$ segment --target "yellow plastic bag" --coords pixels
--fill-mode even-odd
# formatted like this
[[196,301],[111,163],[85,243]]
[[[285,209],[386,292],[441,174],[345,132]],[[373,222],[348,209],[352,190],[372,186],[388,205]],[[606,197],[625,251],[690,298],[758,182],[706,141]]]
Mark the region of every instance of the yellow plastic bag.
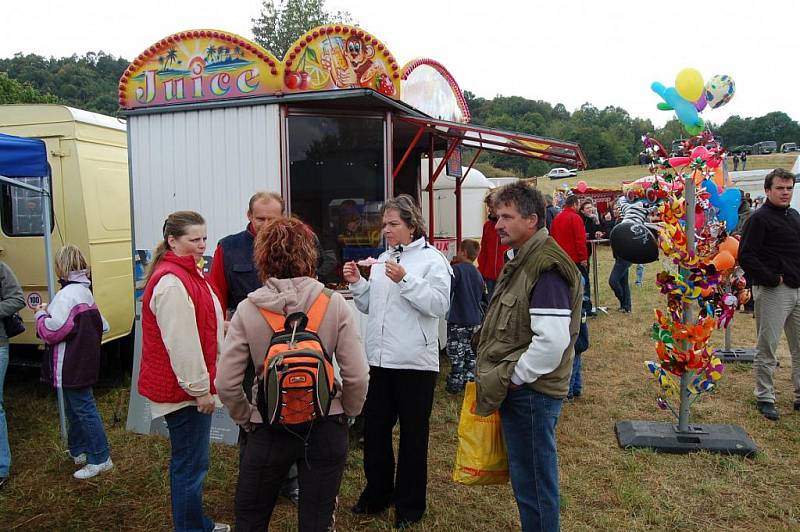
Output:
[[466,385],[458,429],[459,441],[453,475],[453,480],[459,483],[467,485],[483,485],[502,484],[508,482],[508,467],[506,450],[502,434],[500,417],[498,411],[487,417],[475,415],[476,397],[476,384],[470,381]]

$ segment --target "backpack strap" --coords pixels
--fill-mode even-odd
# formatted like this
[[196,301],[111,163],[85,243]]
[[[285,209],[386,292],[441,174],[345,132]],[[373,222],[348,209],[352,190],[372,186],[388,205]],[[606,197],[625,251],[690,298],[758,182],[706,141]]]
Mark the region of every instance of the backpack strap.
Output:
[[306,328],[306,330],[316,333],[318,330],[329,304],[332,292],[330,289],[324,288],[318,297],[307,311],[308,321]]
[[284,328],[286,317],[281,314],[276,313],[259,307],[259,311],[264,319],[266,320],[270,327],[273,331],[273,333],[277,333],[283,330]]
[[[311,306],[306,313],[308,320],[306,330],[316,333],[324,316],[333,291],[324,287],[321,293]],[[275,333],[284,330],[286,316],[259,307],[259,311],[270,327]]]

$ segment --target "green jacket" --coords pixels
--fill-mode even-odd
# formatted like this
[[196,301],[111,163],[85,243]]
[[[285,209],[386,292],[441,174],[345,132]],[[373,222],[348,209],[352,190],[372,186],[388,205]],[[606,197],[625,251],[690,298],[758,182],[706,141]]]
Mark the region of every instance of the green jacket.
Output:
[[541,228],[518,250],[515,257],[506,264],[500,275],[480,333],[476,365],[477,402],[476,413],[485,416],[497,410],[505,398],[516,363],[529,346],[533,335],[530,324],[529,302],[531,290],[543,272],[556,269],[567,282],[571,290],[571,300],[570,342],[563,354],[561,364],[552,372],[526,385],[531,389],[555,398],[565,398],[568,392],[574,354],[574,345],[580,328],[582,295],[579,270],[570,258],[549,235],[547,229]]

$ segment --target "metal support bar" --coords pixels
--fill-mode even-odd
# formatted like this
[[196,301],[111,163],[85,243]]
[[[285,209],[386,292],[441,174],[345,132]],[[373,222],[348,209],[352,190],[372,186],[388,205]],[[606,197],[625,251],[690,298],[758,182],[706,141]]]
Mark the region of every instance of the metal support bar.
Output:
[[[691,254],[695,249],[695,212],[696,200],[694,180],[691,177],[685,181],[684,188],[684,193],[686,208],[686,221],[687,249]],[[690,397],[689,396],[688,386],[692,378],[691,372],[687,369],[681,377],[680,386],[680,402],[678,422],[678,431],[682,433],[689,432]],[[694,325],[693,308],[692,303],[686,302],[684,305],[683,320],[688,325]],[[689,272],[682,268],[681,274],[687,277]],[[684,351],[690,348],[684,340]]]
[[428,193],[428,198],[429,206],[428,204],[429,216],[429,237],[432,242],[435,237],[434,208],[434,193],[433,182],[431,178],[433,172],[434,156],[434,136],[431,134],[429,143],[428,166],[428,173],[429,181],[427,189]]
[[406,162],[412,151],[422,136],[425,130],[423,127],[420,127],[417,132],[413,138],[411,143],[408,147],[397,166],[393,171],[392,178],[396,178]]

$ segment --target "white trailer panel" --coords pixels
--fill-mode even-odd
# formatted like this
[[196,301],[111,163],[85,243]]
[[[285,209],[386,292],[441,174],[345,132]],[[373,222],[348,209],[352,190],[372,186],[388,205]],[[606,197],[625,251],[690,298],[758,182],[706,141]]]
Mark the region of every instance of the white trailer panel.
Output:
[[246,224],[245,213],[248,199],[257,190],[281,191],[280,169],[279,107],[275,104],[136,115],[128,117],[129,143],[134,148],[130,152],[135,249],[153,249],[161,239],[162,224],[168,214],[177,210],[194,210],[203,215],[208,224],[208,253],[212,254],[218,240],[225,236],[242,230]]

